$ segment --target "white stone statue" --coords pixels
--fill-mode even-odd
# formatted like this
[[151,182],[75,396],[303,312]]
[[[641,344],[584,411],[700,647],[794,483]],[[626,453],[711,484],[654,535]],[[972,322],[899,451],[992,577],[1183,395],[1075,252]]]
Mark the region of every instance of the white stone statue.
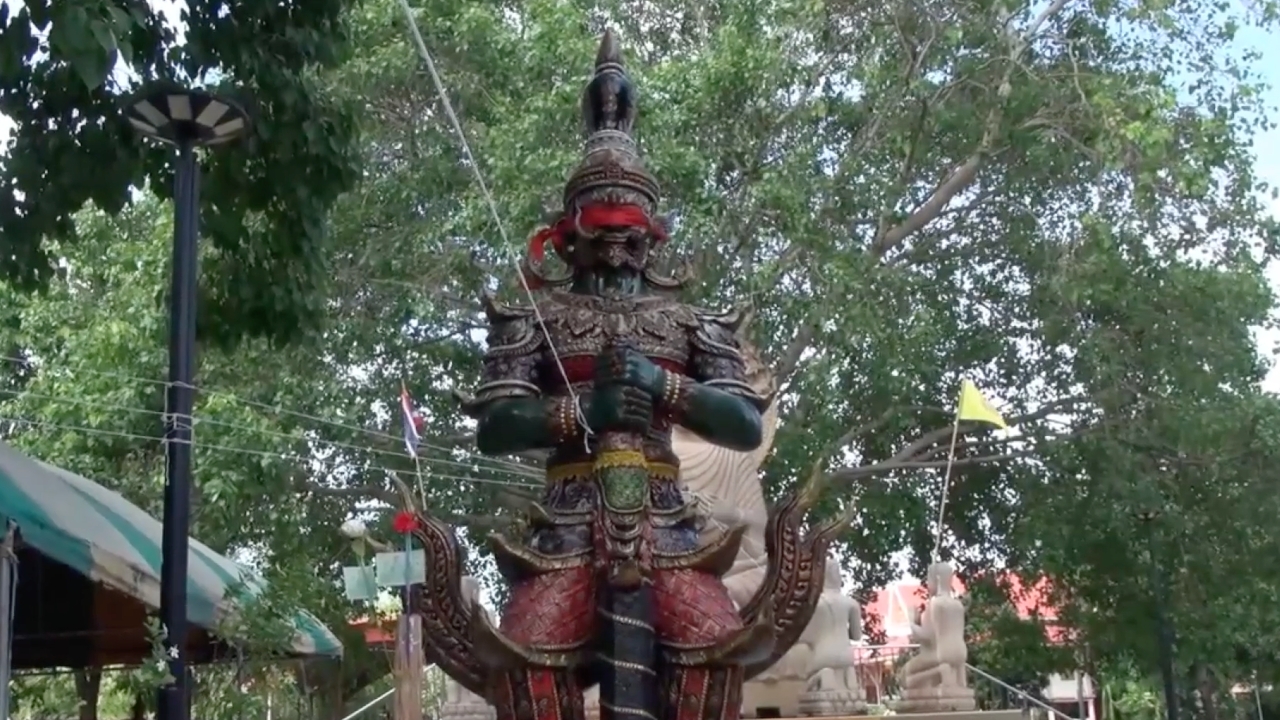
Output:
[[976,706],[973,690],[968,687],[966,670],[967,650],[964,638],[965,608],[953,589],[953,570],[949,563],[934,563],[929,567],[926,582],[929,594],[922,613],[917,612],[911,626],[911,641],[920,646],[900,671],[901,698],[895,709],[900,713],[920,713],[962,711],[972,711]]
[[[493,720],[496,716],[496,711],[486,700],[467,689],[452,679],[446,677],[445,686],[445,698],[439,710],[439,717],[443,720]],[[462,580],[462,600],[469,604],[478,601],[480,594],[480,585],[476,578],[466,575]],[[485,613],[490,615],[490,621],[495,620],[486,608]]]
[[861,607],[855,600],[843,594],[840,569],[836,560],[828,558],[825,570],[824,588],[813,618],[802,635],[801,642],[810,647],[805,690],[798,696],[799,713],[808,716],[843,716],[859,714],[866,710],[865,694],[859,679],[852,644],[862,638]]
[[[710,532],[745,524],[747,528],[734,564],[723,580],[733,601],[740,607],[746,603],[763,582],[767,565],[764,535],[767,522],[767,509],[759,476],[760,468],[771,449],[778,422],[778,403],[772,403],[763,416],[763,441],[755,451],[739,452],[713,445],[682,427],[674,427],[672,437],[673,450],[680,460],[680,477],[685,489],[703,501],[703,512],[709,515],[706,529]],[[766,397],[772,395],[775,389],[774,379],[753,348],[744,343],[743,349],[748,381],[755,390]]]

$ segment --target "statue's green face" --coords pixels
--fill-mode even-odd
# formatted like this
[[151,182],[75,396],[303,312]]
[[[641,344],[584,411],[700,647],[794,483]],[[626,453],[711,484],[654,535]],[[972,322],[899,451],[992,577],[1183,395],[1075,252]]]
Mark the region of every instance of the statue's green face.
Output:
[[649,231],[645,228],[613,226],[588,229],[583,235],[575,234],[568,248],[573,265],[579,269],[604,269],[638,274],[643,272],[648,261],[652,242]]

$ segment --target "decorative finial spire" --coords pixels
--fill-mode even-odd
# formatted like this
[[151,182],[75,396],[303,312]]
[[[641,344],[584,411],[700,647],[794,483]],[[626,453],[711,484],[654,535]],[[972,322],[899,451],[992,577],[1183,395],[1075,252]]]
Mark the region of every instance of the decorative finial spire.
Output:
[[636,115],[636,92],[622,62],[620,45],[612,30],[606,30],[596,56],[594,76],[584,91],[582,101],[582,111],[585,135],[589,137],[596,132],[604,130],[615,130],[630,135]]
[[596,63],[597,72],[606,65],[617,65],[619,70],[623,70],[622,66],[620,45],[617,40],[616,36],[611,28],[606,28],[597,52]]
[[657,182],[645,169],[632,134],[637,114],[637,92],[622,62],[620,43],[612,30],[605,31],[596,56],[594,74],[584,90],[581,105],[585,141],[583,161],[571,176],[566,186],[564,199],[566,210],[576,201],[642,205],[651,212],[658,202],[659,190]]

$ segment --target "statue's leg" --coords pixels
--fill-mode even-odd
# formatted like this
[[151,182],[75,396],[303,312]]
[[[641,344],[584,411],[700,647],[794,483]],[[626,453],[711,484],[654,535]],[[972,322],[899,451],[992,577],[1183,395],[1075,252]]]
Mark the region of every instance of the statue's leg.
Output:
[[919,649],[916,654],[909,658],[902,668],[901,675],[908,683],[922,680],[932,675],[937,663],[935,658],[931,655],[924,654]]
[[[716,576],[695,570],[681,569],[654,572],[654,600],[658,641],[662,645],[678,648],[711,647],[742,628],[740,617],[725,587]],[[741,666],[718,666],[710,663],[703,666],[671,666],[664,668],[662,680],[663,712],[661,720],[738,720],[741,713],[743,673]]]
[[[501,622],[501,631],[516,644],[550,654],[567,652],[582,648],[590,642],[595,628],[595,589],[590,567],[585,565],[541,574],[514,585]],[[497,720],[584,720],[582,689],[573,670],[561,667],[530,666],[521,669],[499,673],[489,698],[495,707]]]
[[938,666],[938,685],[942,687],[957,687],[958,677],[953,666],[949,664],[943,663]]
[[942,665],[935,663],[926,667],[920,667],[914,672],[904,675],[906,687],[920,689],[936,687],[941,684],[942,677],[940,669]]
[[905,680],[918,672],[917,668],[920,664],[918,659],[920,655],[916,654],[908,657],[897,673]]

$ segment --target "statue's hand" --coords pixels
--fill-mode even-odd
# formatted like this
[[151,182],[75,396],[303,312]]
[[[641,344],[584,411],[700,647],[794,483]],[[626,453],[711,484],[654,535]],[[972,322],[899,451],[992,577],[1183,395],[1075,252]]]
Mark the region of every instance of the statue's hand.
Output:
[[664,371],[638,351],[624,345],[615,345],[604,350],[596,357],[595,380],[597,388],[618,383],[645,391],[652,398],[660,398],[665,388]]
[[614,384],[599,388],[590,397],[585,399],[585,413],[592,430],[596,432],[610,431],[633,432],[644,432],[651,426],[654,400],[646,391],[627,385]]

